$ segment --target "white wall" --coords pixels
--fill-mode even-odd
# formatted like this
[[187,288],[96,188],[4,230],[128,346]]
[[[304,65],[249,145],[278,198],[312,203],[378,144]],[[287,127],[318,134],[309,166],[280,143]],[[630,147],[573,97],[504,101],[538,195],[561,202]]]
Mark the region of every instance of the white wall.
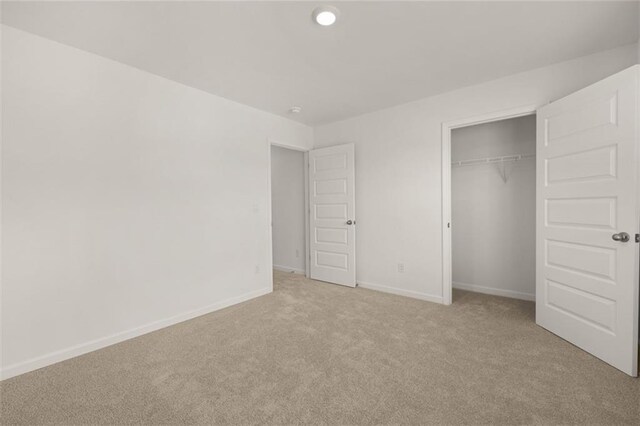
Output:
[[[512,163],[505,163],[505,183],[496,164],[453,167],[451,171],[452,199],[452,276],[454,287],[529,300],[535,300],[535,157]],[[536,150],[536,122],[535,115],[455,129],[451,133],[452,161],[458,161],[510,155],[534,155]]]
[[2,187],[3,216],[2,335],[2,374],[7,377],[271,291],[272,286],[268,214],[268,138],[306,148],[312,146],[311,128],[235,103],[101,57],[3,26],[2,97],[3,102]]
[[[361,285],[434,301],[442,301],[441,198],[441,122],[464,118],[526,105],[541,105],[575,91],[609,75],[635,64],[638,47],[634,44],[616,49],[507,77],[320,127],[315,129],[315,146],[319,147],[351,142],[355,143],[356,166],[357,240],[357,280]],[[404,273],[398,272],[398,262],[404,263]]]
[[304,274],[305,270],[305,220],[304,216],[305,200],[304,187],[305,183],[304,174],[304,152],[272,146],[271,151],[272,220],[273,258],[273,268],[286,271],[293,271]]

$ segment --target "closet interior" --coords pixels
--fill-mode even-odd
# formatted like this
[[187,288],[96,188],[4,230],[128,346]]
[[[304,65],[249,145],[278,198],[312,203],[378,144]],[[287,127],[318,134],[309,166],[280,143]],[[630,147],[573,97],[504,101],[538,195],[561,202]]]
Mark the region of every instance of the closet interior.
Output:
[[453,288],[527,300],[535,300],[535,198],[536,180],[535,176],[536,128],[535,115],[520,117],[454,129],[451,138],[452,244]]

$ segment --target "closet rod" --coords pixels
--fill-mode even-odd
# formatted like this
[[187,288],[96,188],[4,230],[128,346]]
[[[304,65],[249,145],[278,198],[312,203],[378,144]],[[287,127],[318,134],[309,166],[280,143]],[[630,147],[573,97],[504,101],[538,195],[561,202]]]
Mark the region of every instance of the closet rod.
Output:
[[535,158],[535,154],[527,154],[525,155],[514,155],[482,158],[466,160],[459,161],[455,161],[450,164],[453,166],[467,166],[485,164],[492,164],[509,162],[513,161],[517,161],[530,158]]

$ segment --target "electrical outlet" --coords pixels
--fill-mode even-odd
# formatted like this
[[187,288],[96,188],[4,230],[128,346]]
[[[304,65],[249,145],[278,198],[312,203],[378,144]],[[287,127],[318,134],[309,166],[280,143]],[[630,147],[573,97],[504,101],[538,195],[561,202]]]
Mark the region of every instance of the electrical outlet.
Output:
[[399,273],[404,273],[405,269],[405,267],[404,263],[398,263],[397,268],[397,269]]

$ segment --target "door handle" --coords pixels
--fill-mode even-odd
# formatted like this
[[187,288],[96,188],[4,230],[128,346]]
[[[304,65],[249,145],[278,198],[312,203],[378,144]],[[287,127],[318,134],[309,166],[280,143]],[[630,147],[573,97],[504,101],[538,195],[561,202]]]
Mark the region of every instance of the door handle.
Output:
[[619,232],[621,233],[614,234],[612,235],[612,239],[615,241],[623,242],[627,242],[630,240],[630,236],[628,233],[624,232]]
[[347,220],[346,224],[349,225],[355,224],[355,221],[349,220]]

